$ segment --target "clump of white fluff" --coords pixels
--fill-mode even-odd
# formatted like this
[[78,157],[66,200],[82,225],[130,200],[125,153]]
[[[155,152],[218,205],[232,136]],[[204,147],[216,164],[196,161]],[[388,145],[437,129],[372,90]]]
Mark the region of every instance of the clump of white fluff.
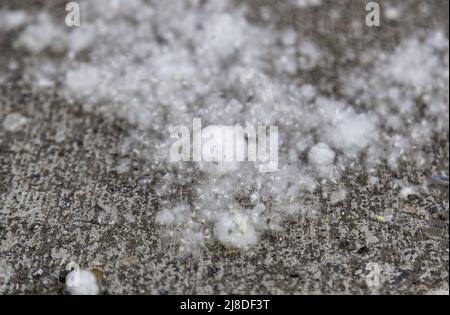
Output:
[[373,140],[377,139],[377,128],[373,119],[367,115],[363,114],[355,115],[356,114],[351,114],[344,117],[336,123],[336,124],[332,129],[329,136],[333,146],[343,151],[347,156],[354,157],[360,152],[365,149],[370,145],[376,141]]
[[310,164],[318,174],[319,176],[324,177],[331,177],[332,175],[335,157],[336,155],[334,151],[325,143],[319,143],[311,148],[308,155],[308,159]]
[[71,295],[99,295],[100,289],[97,280],[95,276],[91,271],[87,270],[79,270],[77,269],[72,271],[67,275],[66,280],[66,292]]
[[403,200],[408,200],[410,197],[419,195],[419,192],[417,188],[412,186],[408,186],[406,187],[402,187],[399,193],[399,197]]
[[320,6],[322,4],[322,0],[290,0],[294,3],[293,4],[300,8],[304,8]]
[[335,205],[342,202],[346,199],[348,193],[347,192],[345,189],[340,189],[340,190],[332,192],[330,195],[329,200],[330,198],[330,203],[331,205]]
[[227,245],[240,248],[247,248],[252,245],[256,244],[259,239],[259,234],[256,229],[249,216],[246,214],[239,211],[232,211],[234,212],[221,214],[215,224],[214,233],[218,240]]
[[181,203],[171,208],[164,208],[160,210],[156,217],[156,222],[157,222],[164,225],[177,224],[181,224],[185,222],[189,217],[190,206],[189,205],[184,203]]
[[11,113],[7,115],[3,122],[3,128],[7,131],[13,132],[18,131],[28,122],[28,118],[27,118],[21,114],[14,112],[16,113]]

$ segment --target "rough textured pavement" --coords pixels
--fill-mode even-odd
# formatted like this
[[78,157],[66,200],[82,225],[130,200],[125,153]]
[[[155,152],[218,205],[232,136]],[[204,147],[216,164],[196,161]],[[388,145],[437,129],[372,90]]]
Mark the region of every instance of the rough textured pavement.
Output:
[[[330,205],[319,190],[311,202],[319,206],[318,216],[303,216],[288,225],[285,232],[278,234],[266,234],[260,244],[248,251],[233,251],[215,243],[192,255],[179,257],[175,244],[160,238],[160,227],[154,223],[156,199],[148,182],[153,177],[143,162],[129,154],[134,166],[128,173],[119,174],[114,169],[123,157],[117,150],[118,144],[126,136],[127,124],[116,119],[83,113],[80,106],[67,106],[51,89],[47,93],[34,91],[22,78],[20,63],[9,80],[0,84],[0,123],[10,112],[18,112],[30,119],[19,132],[9,132],[0,127],[0,294],[61,294],[65,285],[58,279],[67,262],[74,261],[85,267],[97,266],[104,271],[103,292],[111,294],[306,294],[347,294],[351,293],[394,294],[448,292],[449,250],[449,206],[448,183],[430,185],[430,192],[407,201],[401,200],[395,187],[396,181],[419,184],[429,181],[432,176],[449,168],[448,133],[424,149],[433,162],[420,169],[404,168],[398,173],[380,171],[380,184],[370,189],[365,178],[347,174],[345,180],[351,195],[342,204]],[[422,12],[418,1],[412,1],[401,21],[383,24],[379,29],[364,28],[361,35],[347,36],[345,27],[350,19],[365,19],[364,7],[354,0],[328,5],[345,13],[335,24],[326,22],[326,11],[314,7],[307,12],[296,12],[279,5],[276,9],[281,23],[295,23],[334,48],[338,56],[340,45],[369,45],[391,47],[410,32],[420,32],[441,24],[448,30],[448,1],[433,1],[429,11]],[[8,36],[0,36],[0,69],[5,69],[8,57],[15,54]],[[58,3],[34,1],[29,10],[44,6],[58,11]],[[333,73],[320,76],[333,88]],[[17,3],[2,2],[0,6],[19,7]],[[352,66],[341,59],[335,67]],[[264,1],[252,1],[251,5],[260,6]]]

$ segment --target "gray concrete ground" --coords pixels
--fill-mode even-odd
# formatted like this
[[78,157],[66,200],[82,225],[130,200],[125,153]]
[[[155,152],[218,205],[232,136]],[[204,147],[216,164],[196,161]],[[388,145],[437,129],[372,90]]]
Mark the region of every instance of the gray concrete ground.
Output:
[[[22,80],[20,65],[8,81],[0,85],[0,122],[10,113],[18,112],[30,119],[21,131],[9,132],[0,127],[0,294],[61,294],[64,286],[58,278],[66,263],[73,260],[83,266],[98,266],[104,271],[103,292],[111,294],[348,294],[421,294],[448,291],[449,249],[448,237],[449,219],[448,184],[431,185],[429,193],[407,201],[400,200],[394,185],[395,180],[419,184],[449,167],[448,133],[424,148],[432,162],[420,170],[406,166],[398,173],[380,169],[380,184],[375,188],[369,188],[364,177],[347,174],[345,180],[351,195],[342,204],[332,205],[317,192],[311,202],[319,205],[320,215],[313,217],[303,216],[287,225],[286,231],[278,234],[266,234],[261,243],[248,251],[234,251],[214,243],[191,255],[182,257],[177,254],[176,245],[160,238],[160,227],[154,223],[155,205],[158,201],[152,193],[151,187],[141,184],[143,177],[153,175],[144,171],[144,162],[132,156],[133,167],[128,173],[118,174],[114,169],[121,157],[117,149],[120,142],[126,135],[127,123],[116,119],[83,113],[79,106],[68,106],[54,91],[36,92]],[[296,23],[303,31],[329,44],[338,56],[340,47],[347,45],[393,48],[400,38],[441,25],[448,29],[448,1],[433,1],[429,12],[420,11],[420,1],[411,1],[401,23],[386,23],[376,30],[365,29],[358,37],[346,36],[346,17],[364,19],[364,8],[355,1],[332,1],[329,5],[343,12],[341,19],[333,24],[326,22],[326,13],[317,8],[304,12],[291,11],[279,4],[275,9],[280,23]],[[0,36],[0,68],[4,68],[9,57],[16,54],[7,35]],[[337,75],[340,67],[350,67],[349,61],[337,60],[335,72],[319,74],[317,80],[325,80],[333,91],[333,77]],[[17,7],[25,4],[1,2],[0,7]],[[29,10],[43,5],[37,0]],[[260,6],[264,1],[253,1],[250,5]],[[251,18],[258,24],[258,13]],[[392,219],[386,220],[386,214],[392,214]]]

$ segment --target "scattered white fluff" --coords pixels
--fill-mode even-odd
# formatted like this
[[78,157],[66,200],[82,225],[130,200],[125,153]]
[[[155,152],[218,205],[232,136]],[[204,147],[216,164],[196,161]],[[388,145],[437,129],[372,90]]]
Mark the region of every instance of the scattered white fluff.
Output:
[[330,195],[330,203],[331,205],[335,205],[342,202],[346,199],[347,195],[347,190],[343,189],[340,189],[340,190],[332,192]]
[[310,70],[318,65],[318,62],[321,60],[322,54],[321,50],[312,42],[308,40],[300,43],[299,50],[300,55],[299,60],[299,67],[303,70]]
[[311,175],[300,174],[299,177],[298,183],[299,187],[299,191],[303,192],[307,192],[312,193],[316,190],[318,184],[314,177],[310,176]]
[[443,32],[439,30],[433,32],[427,37],[426,42],[431,47],[436,50],[442,52],[449,48],[449,41],[444,32]]
[[6,131],[13,132],[18,131],[29,121],[26,117],[19,113],[9,113],[5,118],[3,122],[3,127]]
[[177,224],[179,225],[187,222],[190,218],[189,214],[190,208],[189,204],[181,203],[172,208],[165,208],[158,212],[156,218],[156,222],[164,225]]
[[327,137],[331,142],[334,147],[340,149],[345,154],[350,157],[356,157],[359,153],[377,140],[378,134],[375,119],[365,114],[355,114],[350,111],[342,114],[342,116],[337,118],[332,127],[328,129],[328,133]]
[[42,11],[36,18],[35,23],[28,25],[24,31],[21,34],[16,44],[18,47],[23,47],[31,53],[35,54],[39,53],[52,45],[56,45],[58,40],[60,41],[64,41],[64,34],[63,30],[54,23],[48,13]]
[[[225,126],[209,126],[202,129],[201,133],[202,149],[201,147],[202,160],[199,164],[200,169],[212,175],[220,176],[226,174],[231,174],[239,170],[241,163],[234,161],[232,156],[227,156],[227,150],[224,148],[231,147],[233,148],[246,147],[247,145],[246,141],[241,137],[236,136],[234,128],[230,136],[224,136],[224,130]],[[234,156],[236,152],[229,152]],[[246,158],[244,155],[244,161]]]
[[[206,1],[153,1],[131,0],[123,7],[115,0],[80,1],[86,13],[81,28],[69,29],[44,13],[35,19],[25,22],[23,31],[18,35],[16,47],[36,54],[25,70],[25,78],[36,87],[61,84],[59,92],[70,103],[79,103],[86,110],[124,119],[134,126],[120,149],[125,153],[132,151],[146,163],[146,170],[158,170],[154,191],[161,205],[155,221],[167,228],[160,229],[188,251],[214,238],[230,246],[245,247],[255,243],[265,231],[281,231],[286,220],[315,211],[315,205],[305,205],[304,201],[320,185],[338,181],[342,173],[372,172],[385,165],[397,170],[405,161],[422,166],[428,158],[419,152],[437,135],[448,135],[448,39],[445,31],[435,30],[423,37],[414,35],[406,38],[392,51],[374,50],[372,46],[360,52],[350,47],[343,48],[341,56],[355,58],[360,61],[340,75],[334,87],[341,90],[332,97],[328,86],[316,83],[314,71],[335,71],[336,58],[326,45],[304,36],[295,29],[282,29],[271,23],[256,24],[247,19],[246,4],[224,0]],[[202,118],[203,125],[279,125],[279,171],[262,175],[253,163],[213,162],[191,163],[169,163],[170,128],[178,125],[191,126],[194,117]],[[302,10],[323,4],[318,0],[290,0],[291,4]],[[62,58],[54,58],[43,52],[57,51]],[[189,205],[182,197],[181,190],[189,196]],[[379,181],[371,176],[369,184],[374,185]],[[241,234],[238,226],[246,227]]]
[[[384,159],[390,168],[397,170],[401,162],[413,156],[421,158],[415,159],[419,166],[424,163],[422,145],[428,145],[434,135],[448,133],[448,121],[449,117],[448,104],[448,83],[449,79],[448,68],[448,38],[441,30],[430,32],[426,38],[413,37],[405,39],[393,52],[374,59],[372,71],[353,71],[348,77],[344,78],[343,91],[351,100],[370,110],[373,121],[377,138],[371,139],[368,149],[368,162],[370,166],[377,165]],[[424,106],[423,111],[417,102],[419,98]],[[380,125],[381,120],[389,132]]]
[[428,81],[433,70],[437,68],[439,60],[436,56],[430,54],[425,50],[418,48],[420,44],[417,40],[413,39],[405,43],[405,46],[398,49],[394,55],[390,57],[387,67],[391,67],[389,72],[397,83],[414,86],[418,88],[426,88],[430,82]]
[[100,289],[95,276],[91,271],[87,270],[77,270],[72,271],[67,275],[65,283],[66,283],[66,290],[68,294],[75,295],[99,295]]
[[209,50],[218,55],[224,57],[228,56],[241,46],[244,39],[243,32],[247,22],[240,16],[232,16],[230,13],[213,14],[209,19],[208,27],[205,30],[203,41],[203,46],[199,49],[205,50]]

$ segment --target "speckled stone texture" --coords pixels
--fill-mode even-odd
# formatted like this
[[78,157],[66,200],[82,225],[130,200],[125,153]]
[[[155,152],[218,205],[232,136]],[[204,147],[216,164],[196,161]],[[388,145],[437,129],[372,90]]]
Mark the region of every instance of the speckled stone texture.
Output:
[[[102,292],[112,294],[414,294],[448,292],[449,248],[449,206],[448,183],[432,184],[428,193],[406,201],[400,199],[394,184],[396,180],[416,184],[429,180],[434,175],[449,168],[448,134],[437,139],[424,149],[432,162],[419,170],[405,165],[397,174],[386,170],[379,170],[380,184],[370,189],[365,177],[346,174],[344,179],[349,195],[344,202],[332,205],[323,196],[320,188],[311,200],[320,210],[317,216],[303,216],[288,224],[285,232],[266,234],[258,245],[247,251],[229,250],[216,242],[191,255],[179,257],[176,244],[161,238],[161,229],[154,221],[157,200],[151,185],[154,173],[146,172],[145,162],[129,154],[133,167],[127,172],[119,174],[114,170],[123,157],[118,150],[119,143],[127,135],[128,123],[109,117],[83,113],[80,106],[68,106],[53,90],[38,92],[22,80],[23,65],[12,47],[10,37],[2,35],[0,39],[0,69],[5,69],[10,56],[16,56],[20,65],[0,87],[0,123],[9,113],[18,112],[28,118],[28,122],[18,132],[9,132],[0,127],[0,294],[61,294],[64,286],[60,281],[60,274],[67,262],[74,261],[85,267],[98,266],[104,273]],[[356,48],[369,46],[391,48],[409,34],[421,33],[439,26],[448,30],[448,1],[430,1],[430,11],[420,10],[420,1],[411,1],[400,22],[384,22],[380,28],[364,28],[360,34],[349,34],[346,27],[353,19],[365,19],[364,5],[356,1],[332,1],[324,6],[299,12],[282,3],[274,7],[278,24],[292,23],[316,40],[327,44],[336,56],[336,70],[317,73],[314,82],[329,88],[330,94],[334,91],[333,79],[341,68],[352,67],[352,62],[339,57],[340,47],[351,45]],[[26,10],[46,7],[57,14],[63,7],[59,1],[34,2]],[[326,16],[331,7],[341,12],[341,18],[331,24]],[[24,8],[24,3],[2,1],[0,7]],[[379,284],[372,287],[373,271],[380,269]],[[256,7],[267,1],[250,1],[248,5]],[[260,22],[256,13],[249,18],[256,23]],[[383,214],[391,214],[393,218],[386,219]]]

